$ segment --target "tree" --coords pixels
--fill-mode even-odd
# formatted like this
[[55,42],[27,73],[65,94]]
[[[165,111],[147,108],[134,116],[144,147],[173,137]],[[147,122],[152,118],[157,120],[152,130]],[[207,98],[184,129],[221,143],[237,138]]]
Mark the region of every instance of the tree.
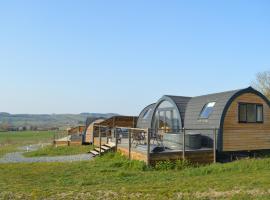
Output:
[[266,72],[261,72],[256,75],[256,80],[253,84],[253,88],[254,87],[261,92],[269,99],[270,99],[270,71],[264,71]]

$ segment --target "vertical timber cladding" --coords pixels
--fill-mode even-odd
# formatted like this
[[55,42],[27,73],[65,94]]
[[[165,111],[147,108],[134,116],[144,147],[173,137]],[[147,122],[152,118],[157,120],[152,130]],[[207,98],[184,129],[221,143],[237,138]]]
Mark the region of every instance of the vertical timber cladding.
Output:
[[[270,109],[267,103],[259,96],[255,94],[251,93],[247,93],[241,95],[235,99],[230,106],[225,117],[224,123],[223,136],[223,151],[240,151],[257,150],[270,149]],[[263,106],[264,123],[239,123],[238,114],[238,107],[239,103],[255,103],[264,105]]]

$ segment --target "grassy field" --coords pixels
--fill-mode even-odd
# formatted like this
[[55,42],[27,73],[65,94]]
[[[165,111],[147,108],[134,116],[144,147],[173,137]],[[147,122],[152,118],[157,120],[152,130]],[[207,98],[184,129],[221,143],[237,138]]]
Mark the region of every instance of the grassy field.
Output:
[[[270,195],[270,158],[254,160],[244,160],[226,164],[218,164],[207,166],[195,167],[185,162],[178,162],[175,164],[168,162],[160,163],[154,168],[147,167],[144,163],[136,161],[130,161],[118,154],[111,153],[90,161],[67,163],[45,163],[23,164],[0,164],[0,199],[88,199],[117,200],[132,199],[153,200],[164,199],[168,200],[183,199],[244,199],[269,199]],[[54,134],[51,132],[36,133],[34,132],[18,133],[0,133],[0,144],[7,144],[7,146],[13,147],[18,145],[33,144],[40,142],[49,142]],[[48,147],[34,153],[30,156],[55,155],[63,154],[67,151],[64,146],[61,150]],[[74,147],[79,149],[74,151],[80,152],[85,150],[89,147]]]
[[156,169],[146,167],[142,162],[129,161],[118,154],[109,154],[89,162],[61,163],[14,164],[4,164],[0,165],[0,186],[1,190],[0,195],[0,199],[116,199],[187,199],[269,199],[270,193],[270,159],[252,160],[244,160],[227,164],[219,164],[201,167],[188,167],[186,164],[183,170],[180,164],[173,167],[167,163],[162,164]]
[[88,152],[93,149],[92,146],[63,146],[55,147],[52,145],[53,146],[48,146],[43,148],[36,151],[24,153],[24,156],[27,157],[35,157],[52,156],[61,156],[70,155],[83,154]]
[[54,131],[25,131],[21,132],[0,132],[0,157],[7,153],[11,152],[16,151],[17,148],[25,145],[41,143],[49,143],[53,141],[53,137],[55,133]]

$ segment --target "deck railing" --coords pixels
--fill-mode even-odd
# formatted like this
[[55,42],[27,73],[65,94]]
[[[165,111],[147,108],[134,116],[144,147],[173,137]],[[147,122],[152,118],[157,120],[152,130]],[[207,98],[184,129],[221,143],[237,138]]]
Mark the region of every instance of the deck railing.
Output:
[[58,131],[54,133],[53,138],[54,141],[57,140],[67,137],[68,137],[68,132],[66,131]]
[[176,130],[162,129],[141,129],[135,128],[119,127],[109,128],[105,126],[101,126],[97,125],[98,133],[94,133],[94,138],[99,140],[98,145],[99,143],[100,152],[102,144],[110,142],[114,143],[116,147],[116,152],[118,148],[126,149],[129,160],[138,152],[146,155],[146,161],[149,165],[151,155],[166,152],[177,152],[181,154],[181,158],[184,159],[188,158],[187,153],[194,151],[204,151],[213,152],[213,162],[216,163],[217,136],[219,129],[215,128],[211,129],[185,129],[185,128]]

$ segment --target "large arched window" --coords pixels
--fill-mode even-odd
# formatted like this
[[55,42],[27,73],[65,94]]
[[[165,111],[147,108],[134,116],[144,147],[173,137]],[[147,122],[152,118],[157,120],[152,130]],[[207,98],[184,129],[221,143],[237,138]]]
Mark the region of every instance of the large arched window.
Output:
[[181,123],[181,119],[180,118],[178,109],[170,102],[166,100],[165,100],[160,103],[153,116],[153,128],[157,131],[162,131],[168,133],[175,133],[179,132],[180,127]]

